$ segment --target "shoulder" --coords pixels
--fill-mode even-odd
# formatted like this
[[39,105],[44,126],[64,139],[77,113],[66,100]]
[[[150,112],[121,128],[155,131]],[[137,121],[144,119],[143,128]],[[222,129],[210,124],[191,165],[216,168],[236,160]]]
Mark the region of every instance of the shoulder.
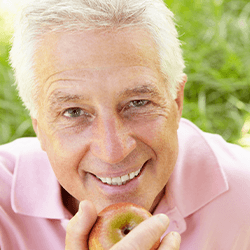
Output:
[[39,151],[39,142],[37,138],[21,138],[7,144],[0,146],[0,230],[3,234],[3,237],[0,237],[0,246],[2,243],[2,247],[7,246],[11,249],[19,249],[19,245],[17,244],[18,238],[21,235],[20,230],[20,225],[27,225],[25,221],[20,215],[15,212],[13,208],[13,204],[14,186],[17,178],[16,173],[20,164],[21,158],[24,152],[31,155],[33,150]]
[[3,145],[0,146],[0,190],[4,190],[4,192],[1,192],[0,199],[0,206],[5,206],[10,203],[11,189],[13,185],[15,170],[18,167],[20,158],[24,151],[27,154],[32,154],[33,150],[39,151],[40,144],[37,138],[21,138],[7,144]]
[[189,147],[196,148],[198,153],[205,149],[207,153],[209,152],[215,156],[218,162],[223,168],[227,168],[241,171],[245,172],[250,173],[250,151],[243,148],[237,145],[226,142],[221,136],[217,134],[213,134],[204,132],[191,122],[185,119],[181,119],[180,127],[178,133],[179,131],[179,140],[183,145],[183,150],[188,150]]
[[[215,134],[205,133],[188,120],[182,119],[178,133],[180,146],[180,153],[185,160],[180,161],[188,166],[182,180],[194,176],[191,183],[199,183],[194,191],[196,195],[192,199],[191,204],[195,203],[200,197],[204,197],[219,184],[216,174],[221,171],[221,177],[227,187],[223,192],[219,192],[213,199],[208,199],[206,203],[193,213],[193,216],[189,217],[188,221],[190,225],[198,224],[199,231],[203,235],[205,242],[210,242],[210,246],[214,249],[221,245],[222,248],[229,249],[249,249],[250,241],[248,240],[250,235],[250,218],[249,214],[250,206],[250,151],[236,145],[228,143],[220,136]],[[196,165],[194,166],[192,160],[196,156]],[[213,169],[211,177],[208,173],[211,169]]]
[[[221,194],[217,199],[225,198],[234,200],[243,199],[245,200],[242,204],[238,204],[238,208],[242,207],[243,209],[247,207],[250,208],[250,152],[237,145],[228,143],[219,135],[207,133],[204,132],[191,122],[182,118],[178,132],[179,146],[179,157],[177,162],[180,166],[177,174],[181,176],[186,185],[190,185],[190,179],[193,185],[203,187],[199,192],[204,199],[205,194],[212,193],[212,189],[216,193]],[[220,186],[225,187],[220,192],[218,191]],[[231,203],[231,207],[237,203]],[[197,193],[198,191],[192,190]],[[180,173],[181,169],[182,176]]]
[[[184,147],[186,151],[196,149],[196,155],[200,154],[204,160],[200,160],[201,163],[210,162],[211,158],[211,155],[213,155],[224,174],[224,177],[228,184],[228,191],[217,198],[222,201],[221,205],[224,206],[224,211],[227,209],[247,215],[250,208],[250,151],[247,150],[237,145],[226,142],[221,136],[214,134],[206,133],[202,131],[192,123],[186,119],[182,119],[181,126],[180,137],[185,137],[183,141],[186,145]],[[250,224],[250,216],[248,216],[249,222]],[[210,167],[208,163],[206,167]],[[181,143],[182,139],[180,139]]]
[[[228,191],[219,196],[220,200],[224,198],[228,199],[229,204],[226,208],[233,208],[240,212],[240,210],[247,212],[250,208],[250,151],[247,150],[237,145],[228,143],[220,136],[215,134],[205,133],[192,123],[186,119],[182,119],[180,126],[179,136],[180,150],[181,155],[186,158],[185,164],[187,164],[192,163],[192,157],[197,157],[196,165],[204,172],[209,168],[213,168],[217,171],[222,171],[224,179],[228,186]],[[194,167],[194,165],[190,164],[189,169]],[[214,168],[217,164],[218,167]],[[200,178],[203,175],[199,175]],[[205,176],[202,177],[204,180]],[[212,184],[216,185],[217,183]]]
[[0,146],[0,176],[4,175],[3,171],[4,173],[8,172],[13,174],[16,163],[20,155],[24,151],[28,153],[34,150],[34,149],[39,150],[40,146],[38,139],[36,138],[30,137],[32,138],[21,138],[7,144],[1,145]]

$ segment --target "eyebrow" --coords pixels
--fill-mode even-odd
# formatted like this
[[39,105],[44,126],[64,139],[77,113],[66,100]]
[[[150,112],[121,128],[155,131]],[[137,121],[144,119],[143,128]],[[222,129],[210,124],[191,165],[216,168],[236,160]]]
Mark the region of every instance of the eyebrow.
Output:
[[[148,94],[152,97],[162,99],[162,95],[156,86],[154,86],[151,84],[146,84],[144,85],[138,86],[130,88],[128,88],[119,93],[118,95],[120,98],[124,98],[134,96],[141,94]],[[55,91],[48,99],[49,103],[53,106],[57,105],[61,103],[66,103],[70,101],[86,100],[90,100],[86,96],[78,94],[70,94],[60,90],[59,91]]]
[[145,84],[147,85],[143,85],[132,88],[128,88],[120,93],[119,96],[120,97],[127,97],[136,95],[141,94],[148,94],[153,97],[158,97],[160,98],[162,96],[159,91],[157,87],[152,85],[153,84]]
[[50,96],[49,101],[53,101],[54,102],[56,101],[60,103],[67,102],[73,100],[83,100],[87,98],[82,95],[76,94],[74,94],[74,95],[66,93],[62,91],[58,91],[54,93]]
[[89,100],[89,98],[85,98],[87,97],[79,94],[70,94],[60,90],[61,91],[56,91],[53,93],[51,95],[48,100],[48,101],[51,106],[57,106],[61,104],[62,103],[66,103],[70,101],[85,100]]

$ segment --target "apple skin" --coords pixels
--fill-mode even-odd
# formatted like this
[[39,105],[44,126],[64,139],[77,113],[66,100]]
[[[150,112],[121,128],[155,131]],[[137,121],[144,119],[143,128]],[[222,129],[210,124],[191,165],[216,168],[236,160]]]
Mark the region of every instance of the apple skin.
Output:
[[[90,250],[108,250],[114,245],[127,235],[131,230],[143,221],[152,216],[151,213],[142,207],[132,203],[119,203],[113,204],[109,206],[104,209],[98,214],[98,218],[91,231],[88,242]],[[160,242],[160,238],[156,244],[150,250],[155,250],[159,248]]]

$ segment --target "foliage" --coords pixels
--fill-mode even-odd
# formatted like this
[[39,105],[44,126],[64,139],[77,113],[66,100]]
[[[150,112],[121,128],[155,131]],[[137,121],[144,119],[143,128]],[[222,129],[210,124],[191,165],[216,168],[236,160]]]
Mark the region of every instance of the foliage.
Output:
[[[249,0],[181,0],[177,1],[169,0],[165,0],[167,4],[176,16],[180,38],[183,42],[184,57],[186,62],[186,72],[188,76],[188,82],[185,89],[185,96],[183,116],[196,124],[203,130],[212,133],[217,133],[223,136],[229,142],[237,143],[241,136],[241,130],[250,113],[249,95],[250,83],[250,72],[249,68],[250,62],[250,5]],[[31,120],[27,112],[22,105],[13,86],[14,80],[12,71],[8,63],[8,54],[10,47],[10,38],[11,32],[5,30],[5,20],[0,10],[0,124],[0,144],[8,142],[20,137],[35,135],[32,128]]]
[[185,100],[183,116],[192,121],[204,131],[215,133],[222,135],[227,141],[236,143],[241,135],[241,129],[250,112],[250,106],[249,102],[250,96],[249,92],[250,88],[250,73],[249,69],[250,61],[250,4],[249,0],[241,0],[235,1],[231,0],[208,0],[176,1],[166,0],[167,4],[176,15],[180,37],[183,42],[184,57],[186,62],[186,72],[188,76],[188,81],[185,91]]

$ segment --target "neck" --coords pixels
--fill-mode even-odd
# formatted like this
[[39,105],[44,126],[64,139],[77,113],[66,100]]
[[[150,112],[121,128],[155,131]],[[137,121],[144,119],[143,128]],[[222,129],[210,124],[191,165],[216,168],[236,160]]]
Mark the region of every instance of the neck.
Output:
[[77,212],[78,211],[79,205],[80,202],[71,195],[62,187],[61,188],[61,192],[62,200],[64,205],[70,213],[74,216]]
[[152,215],[153,214],[157,206],[161,200],[162,198],[165,194],[165,187],[164,187],[161,192],[157,195],[149,211]]

